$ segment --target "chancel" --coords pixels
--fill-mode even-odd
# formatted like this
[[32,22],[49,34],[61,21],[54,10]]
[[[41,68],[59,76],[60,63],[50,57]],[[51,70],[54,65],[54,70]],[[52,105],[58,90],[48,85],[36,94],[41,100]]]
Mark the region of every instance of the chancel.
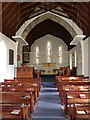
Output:
[[26,0],[22,1],[22,0],[17,1],[17,2],[13,0],[9,1],[3,0],[5,1],[0,2],[0,120],[47,120],[90,120],[90,1],[88,0],[52,0],[53,1],[48,0],[30,1]]

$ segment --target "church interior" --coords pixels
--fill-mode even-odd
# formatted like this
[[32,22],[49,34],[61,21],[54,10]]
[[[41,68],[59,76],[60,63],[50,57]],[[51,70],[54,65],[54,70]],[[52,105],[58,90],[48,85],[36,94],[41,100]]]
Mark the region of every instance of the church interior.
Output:
[[0,61],[0,120],[62,120],[90,120],[90,58],[90,0],[34,0],[19,0],[21,1],[11,0],[8,1],[4,0],[0,0],[0,56],[1,54]]

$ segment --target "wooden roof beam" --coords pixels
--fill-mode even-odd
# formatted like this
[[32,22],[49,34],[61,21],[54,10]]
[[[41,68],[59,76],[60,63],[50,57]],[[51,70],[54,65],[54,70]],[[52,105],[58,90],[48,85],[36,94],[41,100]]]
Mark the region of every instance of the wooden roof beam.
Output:
[[7,10],[6,8],[6,13],[2,14],[5,15],[3,17],[3,21],[7,20],[5,21],[7,21],[8,17],[10,20],[11,15],[13,17],[14,14],[17,13],[16,10],[19,11],[19,7],[20,3],[19,2],[17,3],[12,4],[12,6],[8,8],[11,8]]
[[[77,14],[77,8],[74,12],[74,9],[69,9],[68,7],[68,9],[63,6],[60,7],[66,10],[64,11],[67,11],[67,14],[70,15],[70,13],[72,17],[73,15],[76,19],[78,17]],[[80,21],[81,21],[85,22],[83,23],[86,24],[87,27],[87,23],[85,19],[81,16],[80,17]]]
[[30,13],[32,11],[41,6],[45,4],[44,1],[41,5],[41,3],[39,3],[36,5],[24,11],[23,10],[23,9],[21,10],[23,11],[21,17],[22,16],[23,16]]
[[27,2],[23,2],[23,4],[21,4],[21,9],[23,9],[23,10],[28,8],[35,4],[35,2],[29,2],[31,3]]

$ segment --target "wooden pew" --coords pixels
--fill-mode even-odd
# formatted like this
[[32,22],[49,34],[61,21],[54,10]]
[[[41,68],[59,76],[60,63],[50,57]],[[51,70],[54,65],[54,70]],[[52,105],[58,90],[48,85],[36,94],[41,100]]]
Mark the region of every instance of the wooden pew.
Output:
[[32,84],[27,84],[29,83],[25,84],[23,83],[21,84],[17,82],[3,82],[5,83],[1,83],[0,88],[1,90],[0,91],[6,91],[10,92],[8,91],[12,92],[16,92],[14,91],[19,92],[32,92],[32,97],[34,94],[34,101],[36,102],[37,101],[38,93],[37,89],[34,85],[33,87]]
[[17,86],[21,87],[19,86],[28,87],[33,87],[35,90],[38,98],[39,93],[39,89],[40,89],[37,83],[33,82],[35,83],[31,82],[33,83],[28,82],[30,83],[27,83],[23,82],[25,83],[21,82],[16,81],[18,80],[14,81],[16,80],[12,81],[14,80],[8,80],[10,81],[2,82],[0,84],[1,88],[3,86],[10,86],[8,87],[12,86],[14,87]]
[[31,93],[30,95],[28,92],[0,92],[0,98],[3,98],[1,99],[0,99],[0,103],[8,103],[6,102],[11,103],[20,103],[18,104],[23,103],[26,105],[30,105],[29,109],[30,107],[29,111],[32,113],[34,110],[34,101]]
[[37,99],[37,93],[35,89],[33,88],[35,87],[29,86],[31,87],[19,86],[13,86],[15,87],[11,86],[7,87],[9,86],[2,86],[4,87],[0,87],[2,88],[1,91],[4,92],[27,92],[31,94],[32,94],[32,96],[34,99],[34,103],[36,103]]
[[59,82],[58,85],[58,92],[59,90],[59,93],[62,88],[62,86],[69,85],[73,85],[78,86],[79,85],[84,86],[82,85],[86,86],[84,85],[90,85],[90,81],[85,81],[80,80],[76,81],[67,81]]
[[75,91],[79,91],[77,90],[81,91],[79,90],[83,91],[87,91],[90,90],[90,89],[89,85],[82,85],[84,86],[76,85],[78,86],[72,85],[65,85],[67,86],[62,86],[62,90],[65,90],[70,91],[68,90]]
[[69,112],[69,114],[70,120],[90,120],[90,104],[87,105],[81,104],[77,105],[73,105],[73,107],[70,107]]
[[59,83],[65,81],[73,80],[73,81],[77,80],[81,80],[87,78],[83,76],[56,76],[56,87],[58,88],[59,87]]
[[12,80],[5,79],[4,82],[10,82],[14,81],[12,82],[25,83],[32,83],[30,84],[35,85],[36,84],[38,88],[39,92],[41,88],[41,78],[16,78]]
[[6,104],[0,104],[0,111],[1,115],[0,118],[3,120],[12,120],[10,119],[19,120],[28,120],[28,106],[26,106],[23,104],[17,104],[13,103],[13,104],[8,103]]
[[[79,104],[77,105],[82,104],[82,105],[84,108],[83,104],[88,106],[90,103],[90,89],[89,87],[90,83],[90,79],[88,79],[85,77],[82,76],[78,77],[80,76],[73,78],[75,77],[70,76],[66,77],[58,76],[57,75],[56,80],[57,87],[61,97],[61,101],[63,106],[66,113],[70,118],[70,120],[74,120],[74,119],[76,120],[77,118],[77,117],[75,118],[75,115],[73,118],[74,113],[70,113],[70,111],[68,110],[74,111],[72,110],[71,109],[73,104],[76,104],[74,105]],[[80,96],[81,93],[82,97],[85,93],[85,98],[83,97],[82,99]],[[84,120],[87,120],[87,117],[83,117],[86,119]],[[81,88],[83,85],[83,89]],[[79,119],[81,120],[83,118]]]
[[61,102],[63,105],[63,101],[65,100],[63,100],[65,96],[64,96],[67,91],[67,93],[70,92],[86,92],[84,91],[89,92],[90,91],[89,86],[84,85],[86,86],[81,86],[69,85],[65,85],[67,86],[62,86],[62,88],[59,93],[59,94],[61,97]]
[[[34,105],[37,99],[38,94],[39,90],[37,92],[37,89],[36,89],[38,86],[37,82],[35,83],[36,82],[32,83],[34,82],[30,83],[24,83],[26,82],[22,83],[24,82],[21,83],[16,80],[14,80],[14,82],[11,80],[7,82],[4,82],[0,83],[1,91],[8,91],[6,92],[12,91],[13,93],[18,92],[18,93],[23,92],[24,92],[25,95],[27,91],[28,92],[31,92],[29,93],[31,98],[30,99],[30,110],[28,110],[32,113],[34,109]],[[35,89],[36,93],[37,94],[33,94],[35,95],[34,98],[35,98],[34,100],[32,96],[34,95],[32,94],[34,91],[35,88],[36,90]]]
[[[2,102],[7,103],[9,101],[11,104],[13,100],[15,102],[17,103],[22,102],[20,103],[26,102],[23,104],[29,105],[30,103],[30,110],[28,110],[32,113],[34,109],[34,105],[36,101],[40,91],[41,87],[41,82],[40,73],[38,73],[37,78],[34,78],[34,68],[28,67],[17,67],[16,70],[16,78],[13,80],[5,80],[5,82],[4,83],[0,83],[0,91],[1,91],[0,95],[2,95]],[[8,95],[13,97],[14,99],[13,98],[11,102],[9,97],[8,96]],[[7,91],[8,92],[3,92],[3,91]],[[33,96],[34,94],[34,98]],[[33,89],[35,90],[32,90]],[[13,92],[10,92],[11,91]],[[31,93],[28,93],[29,92]]]
[[15,80],[21,83],[28,83],[37,84],[38,86],[39,92],[41,88],[41,78],[15,78]]
[[74,92],[69,92],[67,93],[66,91],[66,93],[63,100],[64,100],[65,110],[66,113],[68,113],[69,105],[74,104],[82,104],[80,103],[85,104],[90,104],[90,92],[84,92],[86,91],[82,92],[80,91],[78,92],[74,91],[76,92],[72,91]]

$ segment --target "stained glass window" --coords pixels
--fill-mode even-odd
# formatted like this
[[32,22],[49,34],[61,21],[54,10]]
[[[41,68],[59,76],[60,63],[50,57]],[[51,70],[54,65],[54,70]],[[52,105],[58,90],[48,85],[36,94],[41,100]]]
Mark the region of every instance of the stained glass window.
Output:
[[47,62],[50,63],[51,61],[51,43],[49,42],[47,42]]
[[60,45],[59,50],[59,62],[61,65],[62,59],[62,47]]
[[36,47],[36,64],[39,64],[39,47]]

